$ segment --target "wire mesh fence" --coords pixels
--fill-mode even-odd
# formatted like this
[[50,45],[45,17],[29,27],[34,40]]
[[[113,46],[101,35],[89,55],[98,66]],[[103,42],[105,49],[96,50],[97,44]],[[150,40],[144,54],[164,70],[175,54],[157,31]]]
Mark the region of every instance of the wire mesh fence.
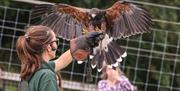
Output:
[[[126,48],[128,55],[121,64],[121,68],[122,70],[134,85],[138,87],[138,91],[180,91],[180,54],[180,32],[154,28],[151,28],[152,32],[150,33],[141,35],[125,39],[122,39],[115,41],[122,45],[122,47]],[[20,35],[24,34],[24,27],[31,25],[31,19],[30,15],[32,10],[27,9],[7,7],[5,6],[0,6],[0,62],[0,66],[3,70],[3,71],[0,77],[1,78],[0,82],[0,86],[7,91],[17,91],[18,81],[20,81],[19,76],[20,66],[20,62],[17,56],[15,48],[15,44],[17,39]],[[93,82],[89,83],[86,82],[86,72],[87,62],[79,65],[74,60],[70,65],[63,70],[61,72],[63,79],[63,87],[68,89],[77,90],[93,91],[97,90],[96,87],[97,84],[100,79],[99,74],[94,68],[93,73]],[[62,45],[60,45],[61,51],[57,53],[59,55],[69,48],[69,42],[64,40],[60,40]],[[154,22],[165,23],[170,23],[178,26],[179,23],[175,22],[171,22],[155,19]],[[177,7],[167,7],[165,8],[180,9]],[[162,6],[157,5],[158,8],[161,8]],[[141,3],[143,4],[148,5],[148,3]],[[150,3],[149,5],[155,5]]]

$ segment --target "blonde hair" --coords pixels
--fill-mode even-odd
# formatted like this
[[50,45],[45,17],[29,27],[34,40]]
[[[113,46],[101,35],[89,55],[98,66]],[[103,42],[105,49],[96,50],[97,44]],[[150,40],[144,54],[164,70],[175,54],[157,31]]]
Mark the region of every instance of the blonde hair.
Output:
[[[102,72],[102,73],[100,77],[102,78],[100,79],[105,79],[105,81],[108,77],[107,72],[106,73],[108,66],[106,64],[104,67],[103,65]],[[124,74],[123,73],[119,67],[115,67],[117,68],[113,70],[117,70],[120,75]]]

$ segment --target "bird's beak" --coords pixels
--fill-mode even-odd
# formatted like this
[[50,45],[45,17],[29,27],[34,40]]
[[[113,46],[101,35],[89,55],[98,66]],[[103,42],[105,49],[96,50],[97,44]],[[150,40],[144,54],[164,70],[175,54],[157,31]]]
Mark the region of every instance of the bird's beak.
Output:
[[94,18],[96,15],[97,14],[92,14],[90,15]]

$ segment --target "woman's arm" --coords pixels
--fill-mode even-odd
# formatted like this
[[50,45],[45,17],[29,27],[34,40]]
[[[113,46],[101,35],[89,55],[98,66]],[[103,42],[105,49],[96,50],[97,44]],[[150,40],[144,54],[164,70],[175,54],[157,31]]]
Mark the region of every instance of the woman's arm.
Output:
[[90,32],[85,36],[81,36],[71,40],[70,43],[70,47],[71,51],[69,50],[68,50],[64,53],[56,60],[55,61],[55,71],[56,71],[60,70],[64,68],[72,62],[73,58],[75,58],[77,60],[82,60],[86,59],[89,53],[89,50],[86,50],[87,48],[94,47],[98,46],[100,39],[101,41],[104,37],[104,34],[99,32]]
[[58,71],[64,68],[69,65],[72,61],[73,59],[71,55],[70,50],[67,50],[66,52],[62,54],[59,58],[55,60],[55,71]]

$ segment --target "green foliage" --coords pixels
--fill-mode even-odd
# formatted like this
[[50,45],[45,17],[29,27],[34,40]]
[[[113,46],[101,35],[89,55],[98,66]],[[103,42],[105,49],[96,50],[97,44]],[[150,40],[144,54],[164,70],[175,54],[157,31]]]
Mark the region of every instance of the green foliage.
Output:
[[[170,81],[174,80],[173,86],[175,87],[179,87],[180,85],[180,77],[176,75],[174,79],[173,80],[171,75],[157,73],[161,70],[161,65],[162,67],[162,71],[172,73],[174,65],[174,60],[168,61],[165,59],[175,59],[175,57],[173,56],[164,56],[164,60],[157,59],[156,57],[163,57],[163,54],[159,54],[146,52],[138,52],[141,54],[147,56],[152,56],[152,58],[143,57],[139,57],[135,55],[128,54],[128,56],[123,63],[126,66],[142,68],[142,69],[149,70],[153,71],[154,72],[149,72],[149,83],[154,84],[158,84],[159,80],[161,85],[164,86],[170,87],[172,83]],[[143,34],[142,39],[143,43],[139,44],[139,43],[133,41],[134,37],[129,39],[130,40],[128,44],[129,47],[138,48],[140,45],[140,48],[147,50],[151,50],[161,52],[173,53],[175,54],[177,49],[174,47],[168,47],[164,45],[165,43],[169,45],[176,46],[177,46],[177,41],[179,41],[178,37],[180,37],[177,33],[173,33],[176,31],[176,32],[180,32],[180,26],[176,25],[163,23],[155,22],[152,28],[162,29],[162,31],[153,31],[149,34]],[[118,0],[42,0],[45,1],[59,3],[64,3],[80,7],[89,8],[97,7],[98,8],[104,9],[110,7],[113,3],[117,1]],[[176,10],[164,8],[159,8],[159,7],[143,5],[142,7],[143,7],[148,10],[153,19],[168,20],[166,21],[180,22],[180,15],[179,17],[180,10]],[[146,83],[147,77],[146,79],[148,71],[139,71],[135,72],[136,69],[130,69],[128,68],[124,70],[124,71],[127,76],[130,80],[134,80],[134,77],[135,73],[137,73],[137,77],[134,81]],[[22,8],[26,9],[30,9],[33,5],[29,4],[24,5],[24,3],[10,2],[10,0],[0,0],[0,5],[7,6]],[[154,3],[158,4],[162,4],[180,7],[180,0],[138,0],[140,1]],[[8,56],[9,54],[3,51],[1,51],[0,59],[7,60],[9,60]],[[180,72],[180,65],[178,61],[177,63],[175,73],[179,74]],[[118,40],[117,42],[125,46],[127,45],[127,41],[123,39],[120,41]],[[7,42],[4,42],[3,47],[9,47],[11,42],[9,39]],[[131,53],[138,54],[138,53],[137,49],[136,51],[129,49],[127,49],[128,53]],[[16,14],[12,12],[12,13],[8,15],[9,19],[16,17]],[[143,91],[145,87],[139,86],[141,85],[137,84],[138,88]],[[71,71],[71,65],[64,69],[70,71]],[[148,91],[154,91],[154,88],[149,87]],[[3,10],[0,10],[0,16],[3,16]],[[173,31],[174,32],[170,33],[166,34],[166,31]],[[147,43],[145,42],[153,42],[156,44]],[[140,40],[139,36],[138,38],[137,36],[136,40]],[[62,48],[63,51],[67,49],[68,48]],[[12,71],[14,71],[18,69],[19,68],[12,67],[16,69]],[[80,67],[76,67],[76,69],[80,69],[82,68]],[[9,88],[14,90],[14,86]],[[24,20],[25,21],[28,17],[26,16]],[[167,89],[163,89],[163,91],[167,91]],[[177,58],[177,60],[180,60],[180,58]],[[135,64],[138,62],[138,65]],[[164,61],[163,65],[162,61]],[[151,47],[154,46],[154,48]],[[149,61],[152,60],[152,62]],[[80,72],[79,70],[77,71]]]
[[10,0],[0,0],[0,5],[4,6],[8,6],[10,4]]

